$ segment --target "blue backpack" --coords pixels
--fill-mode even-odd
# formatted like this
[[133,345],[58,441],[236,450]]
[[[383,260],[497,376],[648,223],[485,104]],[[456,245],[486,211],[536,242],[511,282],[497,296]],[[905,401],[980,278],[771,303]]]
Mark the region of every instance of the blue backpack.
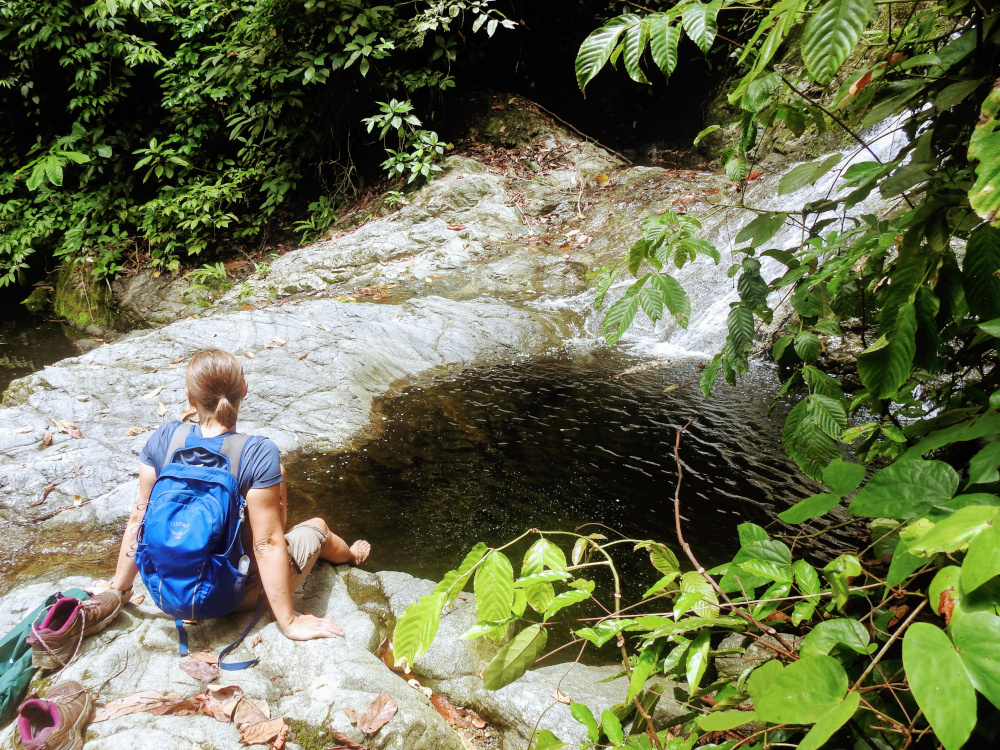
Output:
[[[240,494],[237,480],[241,455],[249,436],[238,433],[224,437],[219,453],[199,440],[195,446],[186,446],[194,425],[181,424],[176,427],[169,444],[164,465],[152,489],[138,537],[135,560],[143,581],[155,603],[164,612],[174,618],[180,635],[180,655],[187,655],[187,639],[183,621],[219,617],[233,612],[242,600],[247,576],[247,562],[242,544],[241,528],[245,519],[246,501]],[[256,664],[258,660],[224,665],[223,658],[249,633],[261,616],[264,599],[263,593],[258,601],[256,615],[243,634],[220,653],[219,664],[222,669],[241,669]]]

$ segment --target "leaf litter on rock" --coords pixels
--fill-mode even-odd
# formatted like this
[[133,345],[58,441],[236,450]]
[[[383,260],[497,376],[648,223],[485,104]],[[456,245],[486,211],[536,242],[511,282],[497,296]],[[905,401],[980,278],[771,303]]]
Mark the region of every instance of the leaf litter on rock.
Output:
[[398,706],[395,700],[386,692],[381,692],[370,704],[358,722],[358,726],[365,735],[372,735],[378,732],[396,714]]
[[194,655],[185,659],[180,662],[180,668],[195,679],[205,683],[213,682],[220,675],[220,669],[217,663],[213,664],[203,659],[197,658],[201,655]]

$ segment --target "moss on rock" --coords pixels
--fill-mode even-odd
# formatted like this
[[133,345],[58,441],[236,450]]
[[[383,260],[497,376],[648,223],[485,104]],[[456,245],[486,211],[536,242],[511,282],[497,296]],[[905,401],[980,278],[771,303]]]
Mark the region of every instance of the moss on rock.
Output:
[[303,750],[326,750],[331,747],[332,739],[329,731],[324,727],[310,724],[304,721],[296,719],[289,719],[289,740],[301,746]]
[[93,324],[106,328],[114,328],[118,315],[111,291],[94,277],[87,266],[82,264],[66,264],[57,272],[53,300],[53,308],[56,314],[82,329]]

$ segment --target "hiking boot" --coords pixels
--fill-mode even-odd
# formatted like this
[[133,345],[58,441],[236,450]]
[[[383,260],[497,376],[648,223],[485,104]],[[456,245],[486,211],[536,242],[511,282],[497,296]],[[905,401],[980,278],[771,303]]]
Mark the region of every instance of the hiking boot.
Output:
[[81,750],[84,743],[84,734],[91,715],[92,701],[87,691],[76,681],[61,681],[51,688],[43,699],[30,699],[21,704],[18,711],[17,727],[24,750]]
[[123,602],[120,591],[110,589],[83,601],[70,597],[61,597],[46,613],[41,622],[33,628],[26,641],[32,648],[32,666],[42,669],[55,669],[66,665],[74,656],[84,638],[100,631],[111,622],[121,609]]

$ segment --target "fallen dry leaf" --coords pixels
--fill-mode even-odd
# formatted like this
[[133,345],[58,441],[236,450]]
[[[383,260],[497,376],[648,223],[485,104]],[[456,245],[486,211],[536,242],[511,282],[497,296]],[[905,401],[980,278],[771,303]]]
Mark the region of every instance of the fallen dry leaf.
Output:
[[377,733],[395,714],[398,708],[396,701],[386,692],[382,692],[372,702],[359,720],[358,726],[364,734],[369,735]]
[[262,642],[262,638],[261,635],[257,634],[253,640],[251,644],[251,648],[255,648]]
[[244,305],[241,309],[245,311],[254,309],[252,305],[248,303]]
[[442,274],[432,274],[433,278],[443,278]]
[[83,501],[82,496],[78,495],[74,495],[73,501],[74,507],[79,507],[83,505]]
[[74,425],[70,424],[66,430],[67,433],[71,439],[81,439],[83,436],[81,431]]
[[47,429],[44,435],[43,434],[42,443],[45,446],[50,446],[52,443],[53,437],[52,433]]
[[285,346],[287,342],[283,339],[279,337],[270,340],[264,343],[266,348],[276,348]]
[[308,355],[309,353],[307,352],[300,355],[299,355],[298,359],[301,360],[305,359]]
[[179,364],[185,361],[185,357],[181,357],[171,361],[170,364],[173,365]]
[[467,225],[461,224],[448,224],[447,227],[449,230],[456,231],[460,231],[465,229]]
[[89,396],[83,395],[79,395],[76,397],[78,401],[82,402],[86,402],[89,400]]
[[217,664],[211,664],[194,656],[186,658],[180,662],[180,668],[195,679],[205,683],[213,682],[219,676],[220,670]]
[[244,356],[249,359],[253,359],[255,355],[251,352],[248,351],[244,353]]
[[30,504],[29,507],[34,507],[43,503],[47,498],[50,493],[55,489],[56,485],[55,483],[49,483],[42,491],[38,499]]
[[362,745],[353,740],[349,737],[331,727],[330,729],[333,739],[340,744],[332,746],[335,750],[367,750],[364,745]]
[[245,726],[256,724],[267,721],[271,719],[269,709],[266,702],[254,699],[244,698],[237,706],[233,715],[233,721],[240,730]]
[[461,741],[463,746],[463,750],[479,750],[462,731],[458,731],[457,733]]
[[147,431],[147,428],[137,427],[132,427],[127,430],[126,435],[130,437],[136,436],[143,433]]
[[570,705],[572,701],[569,697],[556,688],[550,694],[552,698],[558,702],[568,705]]
[[161,706],[170,701],[170,697],[157,691],[148,690],[139,692],[113,701],[102,707],[98,707],[92,721],[95,723],[135,713],[142,712]]
[[357,725],[357,717],[355,709],[351,708],[347,708],[343,710],[352,725]]
[[185,422],[189,421],[195,423],[200,423],[200,418],[195,407],[189,406],[182,411],[180,417],[181,421]]
[[564,259],[569,259],[570,255],[568,253],[564,253],[561,257]]
[[446,698],[438,693],[430,697],[430,701],[435,710],[443,717],[448,724],[454,727],[460,723],[462,717],[454,705]]
[[150,708],[149,712],[157,716],[168,715],[184,716],[200,712],[202,705],[197,696],[186,698],[181,698],[177,693],[169,693],[167,696],[167,701],[158,706]]
[[406,681],[410,686],[422,693],[429,699],[433,696],[433,692],[431,688],[422,685],[418,680],[414,679],[410,679]]
[[246,725],[241,730],[240,742],[244,744],[269,744],[273,740],[277,739],[283,728],[287,731],[284,718],[279,717],[274,719]]
[[471,724],[477,729],[482,729],[486,727],[486,721],[481,718],[477,716],[471,716]]
[[202,711],[225,723],[230,720],[237,705],[243,697],[244,692],[240,686],[227,686],[218,688],[208,688],[205,693],[200,696],[203,700],[203,706]]
[[158,386],[142,396],[142,399],[148,400],[154,397],[164,390],[166,386],[162,385]]
[[595,181],[599,184],[603,184],[607,183],[609,179],[609,175],[602,173],[596,174]]
[[854,96],[862,88],[869,83],[872,77],[872,72],[868,71],[860,78],[851,85],[849,89],[849,95]]
[[168,407],[163,403],[159,403],[157,409],[157,416],[163,417],[168,411]]

